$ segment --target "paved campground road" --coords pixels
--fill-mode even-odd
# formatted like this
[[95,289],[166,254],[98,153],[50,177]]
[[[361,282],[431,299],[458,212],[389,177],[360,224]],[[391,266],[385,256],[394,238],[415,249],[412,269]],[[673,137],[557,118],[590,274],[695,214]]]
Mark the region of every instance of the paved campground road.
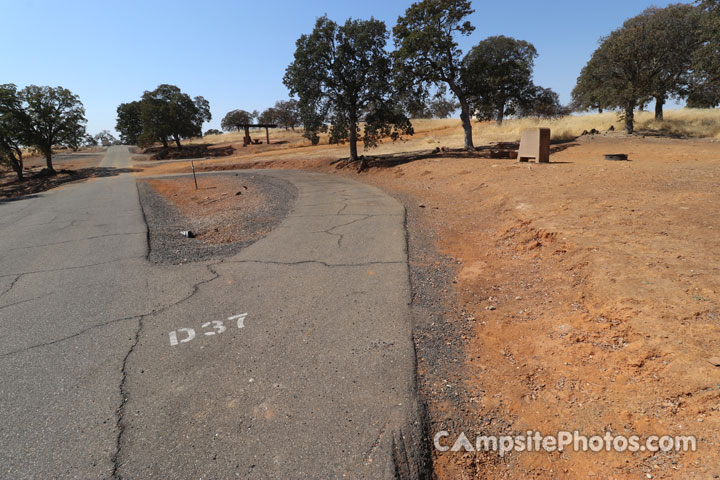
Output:
[[[415,394],[415,362],[409,314],[409,291],[403,206],[377,189],[337,177],[278,170],[255,174],[282,177],[298,187],[298,201],[287,218],[272,233],[232,257],[182,265],[154,265],[147,261],[147,232],[133,175],[125,174],[97,179],[16,201],[0,203],[0,472],[1,478],[338,478],[424,477],[421,409]],[[100,166],[120,169],[129,166],[130,155],[126,147],[111,147]]]

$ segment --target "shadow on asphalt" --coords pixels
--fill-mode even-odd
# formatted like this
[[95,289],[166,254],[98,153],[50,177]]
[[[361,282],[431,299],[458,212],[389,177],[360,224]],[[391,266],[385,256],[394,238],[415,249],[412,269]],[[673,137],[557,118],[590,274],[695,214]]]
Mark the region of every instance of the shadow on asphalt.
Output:
[[21,199],[28,198],[33,195],[47,191],[62,185],[94,178],[99,178],[117,176],[121,174],[142,171],[142,169],[132,168],[94,167],[88,167],[75,170],[70,170],[64,169],[58,170],[56,175],[46,175],[43,171],[31,174],[27,173],[25,179],[21,181],[15,180],[5,183],[0,183],[0,203],[4,203]]

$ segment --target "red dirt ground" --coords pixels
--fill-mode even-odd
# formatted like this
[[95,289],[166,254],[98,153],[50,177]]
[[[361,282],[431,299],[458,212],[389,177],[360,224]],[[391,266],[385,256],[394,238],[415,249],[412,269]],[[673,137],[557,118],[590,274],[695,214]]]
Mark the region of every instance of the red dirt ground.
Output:
[[[546,434],[577,429],[589,435],[611,432],[628,435],[697,435],[699,451],[684,453],[514,453],[504,459],[471,453],[435,453],[437,478],[712,478],[720,473],[720,369],[707,360],[720,355],[720,251],[718,247],[720,184],[720,142],[612,136],[581,138],[552,157],[549,165],[519,164],[512,160],[432,158],[356,175],[352,169],[337,169],[328,159],[265,161],[260,166],[251,158],[222,167],[306,168],[349,176],[409,196],[426,206],[420,226],[436,239],[438,251],[461,262],[456,287],[462,306],[471,316],[451,320],[470,323],[471,335],[465,340],[464,363],[455,367],[457,379],[470,394],[461,406],[430,402],[430,412],[436,426],[459,414],[477,420],[478,430],[467,435],[537,430]],[[605,161],[604,153],[629,153],[630,162]],[[160,167],[146,171],[150,175],[181,166]],[[420,365],[421,378],[428,366]]]

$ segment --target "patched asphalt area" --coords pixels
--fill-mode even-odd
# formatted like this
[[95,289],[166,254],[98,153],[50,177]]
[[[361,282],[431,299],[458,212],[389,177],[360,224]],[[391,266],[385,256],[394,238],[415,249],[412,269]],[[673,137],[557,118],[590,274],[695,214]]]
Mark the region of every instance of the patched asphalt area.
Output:
[[148,237],[149,247],[148,260],[157,264],[180,264],[220,258],[230,256],[261,239],[281,223],[292,209],[298,194],[297,189],[292,183],[276,177],[247,173],[219,174],[226,177],[238,179],[238,189],[249,183],[268,200],[260,208],[247,211],[237,209],[231,219],[242,240],[225,244],[211,244],[199,238],[189,238],[182,235],[182,231],[197,231],[205,226],[206,220],[188,218],[174,205],[153,189],[147,182],[138,181],[137,187],[143,213],[148,229]]

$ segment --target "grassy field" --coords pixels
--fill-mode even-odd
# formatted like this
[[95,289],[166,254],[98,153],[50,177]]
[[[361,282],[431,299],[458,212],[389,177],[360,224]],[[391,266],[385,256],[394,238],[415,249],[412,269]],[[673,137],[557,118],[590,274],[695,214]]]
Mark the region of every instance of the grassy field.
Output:
[[[483,122],[473,121],[473,132],[476,145],[499,141],[517,141],[523,128],[546,127],[551,128],[553,140],[569,140],[579,136],[586,130],[596,129],[605,133],[612,125],[617,132],[622,132],[624,124],[614,111],[600,114],[573,115],[557,119],[545,119],[531,118],[506,120],[502,126],[498,126],[493,122]],[[679,109],[665,111],[665,120],[661,122],[655,121],[653,112],[637,112],[636,117],[636,130],[640,133],[653,132],[670,136],[684,136],[698,138],[720,138],[720,109]],[[449,119],[413,119],[415,135],[407,138],[409,150],[432,148],[438,144],[450,147],[461,147],[463,143],[463,131],[458,118]],[[294,130],[273,129],[270,133],[272,143],[283,148],[289,148],[309,145],[309,141],[302,137],[302,128]],[[187,143],[241,143],[244,134],[240,131],[191,139]],[[252,130],[251,137],[264,139],[265,134],[264,130]],[[328,145],[328,135],[321,135],[320,145]]]

